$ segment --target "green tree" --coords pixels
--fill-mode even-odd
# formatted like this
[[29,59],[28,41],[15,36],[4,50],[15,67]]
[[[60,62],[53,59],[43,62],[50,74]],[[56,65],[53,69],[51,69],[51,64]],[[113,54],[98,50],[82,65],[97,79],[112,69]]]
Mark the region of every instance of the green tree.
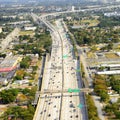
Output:
[[109,100],[109,96],[105,90],[101,90],[99,94],[101,98],[102,103],[103,102],[107,102]]
[[26,95],[29,99],[30,104],[31,102],[34,98],[36,91],[36,87],[32,87],[32,89],[30,89],[26,88],[21,90],[22,93]]
[[20,67],[23,68],[28,68],[30,64],[31,59],[29,58],[31,57],[27,56],[24,58],[23,59],[20,63]]
[[34,66],[32,67],[34,72],[35,71],[36,71],[38,67],[39,66]]
[[91,96],[90,95],[86,95],[87,106],[88,114],[88,118],[91,120],[99,120],[99,118],[97,112],[97,108],[96,108],[93,100]]
[[114,117],[112,116],[116,116],[117,117],[113,119],[120,119],[120,115],[119,106],[119,101],[115,102],[117,103],[107,104],[104,109],[104,110],[109,117],[112,118]]
[[9,107],[2,117],[3,119],[4,120],[9,120],[7,119],[11,117],[12,120],[19,120],[17,119],[22,120],[32,120],[33,119],[33,115],[34,115],[35,110],[30,104],[30,107],[29,105],[27,109],[22,108],[18,106],[13,107]]
[[110,42],[107,46],[107,50],[109,51],[113,49],[113,44],[111,43]]
[[115,111],[114,114],[115,112],[116,119],[120,119],[120,111]]
[[112,74],[110,77],[109,75],[109,79],[108,77],[110,83],[110,87],[111,86],[113,90],[118,91],[116,92],[120,93],[120,80],[115,78]]
[[12,79],[17,80],[22,80],[22,76],[18,75],[17,75]]
[[29,64],[27,62],[23,61],[21,62],[20,63],[20,67],[23,68],[28,68],[29,66]]
[[0,92],[0,97],[2,98],[2,102],[5,104],[9,103],[14,102],[18,93],[18,90],[16,89],[11,89],[7,90],[4,90]]

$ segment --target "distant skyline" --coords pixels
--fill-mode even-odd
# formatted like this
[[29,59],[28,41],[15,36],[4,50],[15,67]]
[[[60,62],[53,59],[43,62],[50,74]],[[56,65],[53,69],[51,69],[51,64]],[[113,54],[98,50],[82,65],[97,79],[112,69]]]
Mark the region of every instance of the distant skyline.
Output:
[[18,2],[22,3],[26,2],[24,3],[29,2],[27,3],[34,2],[47,2],[45,1],[52,2],[60,1],[63,2],[67,2],[68,1],[73,3],[76,2],[103,2],[104,3],[111,2],[115,1],[120,2],[120,0],[0,0],[1,3],[7,2],[11,3],[16,2],[20,3]]

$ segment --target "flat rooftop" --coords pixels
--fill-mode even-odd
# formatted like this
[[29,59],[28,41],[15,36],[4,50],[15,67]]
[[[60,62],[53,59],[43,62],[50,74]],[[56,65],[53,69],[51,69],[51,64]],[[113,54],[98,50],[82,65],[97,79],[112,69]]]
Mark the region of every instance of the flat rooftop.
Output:
[[97,74],[102,75],[109,75],[116,74],[120,74],[120,70],[115,70],[113,71],[105,71],[97,72]]
[[120,64],[100,64],[102,65],[98,65],[98,67],[120,67]]
[[20,59],[21,61],[21,58],[17,56],[9,56],[5,58],[0,64],[0,68],[6,68],[13,67],[17,64]]

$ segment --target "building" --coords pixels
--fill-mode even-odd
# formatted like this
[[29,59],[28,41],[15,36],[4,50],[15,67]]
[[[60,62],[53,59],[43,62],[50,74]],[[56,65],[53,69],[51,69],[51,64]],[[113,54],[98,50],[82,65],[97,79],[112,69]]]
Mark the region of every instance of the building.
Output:
[[4,18],[11,18],[15,19],[16,17],[16,15],[12,15],[10,16],[1,16]]
[[28,20],[24,21],[20,21],[14,22],[10,22],[7,24],[14,25],[22,25],[30,23],[30,21]]
[[32,31],[36,30],[37,27],[24,27],[25,30],[32,30]]
[[[116,74],[120,74],[120,64],[102,64],[97,66],[96,65],[97,70],[97,74],[104,74],[109,75]],[[102,70],[99,70],[99,68],[102,68]]]
[[110,17],[113,16],[120,16],[120,13],[115,11],[115,12],[104,13],[104,16]]
[[0,78],[0,85],[6,85],[8,82],[6,78]]
[[120,74],[120,70],[113,70],[111,71],[104,71],[96,72],[96,74],[103,75],[111,75],[116,74]]
[[97,68],[104,67],[105,68],[109,68],[109,70],[120,70],[120,64],[100,64],[102,65],[98,65]]
[[0,27],[0,34],[2,31],[2,27]]
[[117,55],[120,56],[120,52],[116,52]]
[[16,80],[16,82],[15,80],[13,84],[19,84],[20,85],[25,84],[29,84],[29,80]]
[[74,5],[73,7],[72,5],[72,11],[76,10],[75,9]]
[[8,56],[1,62],[0,67],[0,72],[9,72],[15,69],[16,69],[17,65],[22,59],[21,57],[15,56]]
[[72,17],[69,16],[65,18],[68,20],[72,20]]

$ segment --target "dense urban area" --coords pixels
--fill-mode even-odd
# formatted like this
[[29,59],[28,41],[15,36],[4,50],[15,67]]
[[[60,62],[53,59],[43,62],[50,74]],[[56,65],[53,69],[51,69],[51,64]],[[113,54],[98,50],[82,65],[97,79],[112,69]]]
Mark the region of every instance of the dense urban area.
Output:
[[4,2],[0,0],[0,120],[120,120],[120,0],[109,0],[80,0],[65,0],[62,2],[59,0],[52,0],[45,2],[45,0],[25,0],[24,2],[19,0],[15,1],[5,0]]

